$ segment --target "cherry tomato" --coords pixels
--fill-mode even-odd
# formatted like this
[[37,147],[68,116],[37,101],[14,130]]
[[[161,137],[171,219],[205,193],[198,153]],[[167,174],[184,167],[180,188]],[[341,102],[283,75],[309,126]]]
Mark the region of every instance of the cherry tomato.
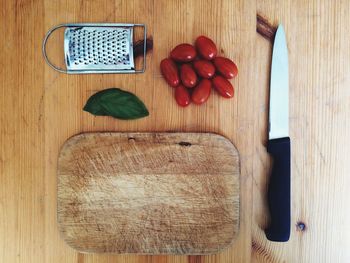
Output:
[[226,98],[232,98],[234,95],[234,90],[233,86],[228,80],[221,76],[215,76],[212,80],[213,85],[220,95]]
[[185,87],[191,88],[195,86],[197,82],[197,76],[195,72],[192,67],[188,64],[183,64],[180,69],[180,76],[182,83]]
[[214,76],[215,72],[215,68],[213,64],[209,61],[205,60],[196,60],[198,61],[194,61],[193,64],[195,70],[198,74],[200,76],[204,78],[210,78]]
[[175,47],[171,52],[170,54],[171,58],[178,62],[187,62],[191,61],[195,58],[197,54],[195,49],[192,45],[185,43],[184,44],[180,44]]
[[238,73],[238,71],[237,67],[233,61],[227,58],[221,57],[216,57],[213,61],[216,68],[225,78],[230,79],[236,77]]
[[175,97],[176,101],[179,106],[184,107],[188,106],[190,103],[190,96],[188,91],[184,86],[180,84],[180,85],[175,88]]
[[192,94],[192,100],[194,103],[199,105],[205,103],[208,99],[210,95],[211,91],[211,81],[207,79],[202,79],[194,90]]
[[215,43],[209,38],[205,36],[200,36],[196,39],[195,44],[195,45],[200,55],[205,59],[210,60],[214,58],[217,54],[217,49]]
[[163,76],[167,82],[170,86],[175,87],[179,85],[180,81],[180,80],[177,67],[174,62],[170,59],[168,58],[166,58],[161,61],[160,66],[161,72]]

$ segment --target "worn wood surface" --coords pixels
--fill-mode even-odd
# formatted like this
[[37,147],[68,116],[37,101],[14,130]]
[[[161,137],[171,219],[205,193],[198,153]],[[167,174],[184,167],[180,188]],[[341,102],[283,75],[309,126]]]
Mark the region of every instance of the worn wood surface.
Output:
[[175,254],[210,254],[217,253],[231,244],[238,231],[239,215],[239,158],[237,150],[230,141],[221,136],[207,133],[88,133],[75,136],[67,141],[60,153],[58,163],[58,223],[61,234],[69,245],[82,252],[99,253]]
[[[114,1],[62,0],[26,0],[8,1],[2,0],[1,5],[0,29],[2,33],[0,59],[1,108],[0,127],[0,262],[58,262],[63,263],[150,262],[155,263],[218,262],[350,262],[350,210],[348,205],[350,182],[349,144],[350,130],[350,39],[348,29],[350,22],[350,2],[346,0],[265,0],[261,1],[251,0],[196,1],[188,0],[118,0]],[[229,138],[240,152],[241,166],[241,204],[240,231],[233,245],[217,255],[205,256],[175,256],[87,255],[78,253],[65,244],[59,234],[56,215],[57,187],[56,173],[58,153],[62,144],[74,134],[89,131],[164,131],[168,130],[206,132],[216,132]],[[145,22],[154,41],[154,50],[148,56],[147,73],[140,75],[105,75],[67,76],[55,72],[44,63],[41,52],[41,43],[45,33],[51,26],[65,22]],[[268,218],[265,201],[266,183],[270,162],[264,146],[266,142],[267,100],[271,45],[267,40],[256,33],[256,15],[258,11],[275,25],[284,23],[288,40],[290,68],[290,129],[292,144],[292,231],[289,243],[280,244],[268,242],[263,234]],[[198,34],[205,34],[216,40],[220,51],[237,62],[240,75],[233,81],[236,88],[235,99],[225,100],[213,93],[206,105],[198,107],[192,105],[186,109],[179,109],[171,97],[173,92],[164,82],[159,73],[159,61],[179,42],[192,42]],[[102,117],[96,118],[81,110],[87,98],[96,91],[115,86],[134,92],[144,100],[150,111],[150,117],[136,121],[120,121]],[[51,48],[58,51],[63,45],[59,42]]]

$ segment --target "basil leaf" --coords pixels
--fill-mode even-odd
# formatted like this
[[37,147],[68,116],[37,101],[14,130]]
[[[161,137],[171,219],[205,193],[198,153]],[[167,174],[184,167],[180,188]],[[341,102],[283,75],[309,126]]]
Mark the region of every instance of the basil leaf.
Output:
[[111,88],[96,93],[89,98],[83,110],[99,116],[112,116],[112,117],[125,120],[142,118],[149,115],[149,113],[143,102],[136,96],[132,93],[116,88]]
[[99,96],[96,96],[97,92],[96,94],[90,97],[87,102],[83,109],[85,111],[89,112],[94,115],[99,116],[104,116],[106,115],[102,107],[99,102]]

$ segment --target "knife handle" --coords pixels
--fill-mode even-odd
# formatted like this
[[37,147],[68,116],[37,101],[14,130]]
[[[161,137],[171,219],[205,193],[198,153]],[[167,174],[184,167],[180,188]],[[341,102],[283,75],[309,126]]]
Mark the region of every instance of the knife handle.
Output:
[[268,191],[268,204],[270,212],[271,222],[269,226],[265,231],[266,236],[270,241],[285,242],[289,240],[290,234],[291,215],[290,186],[290,182],[291,178],[290,173],[290,137],[269,140],[267,150],[273,158],[273,164]]

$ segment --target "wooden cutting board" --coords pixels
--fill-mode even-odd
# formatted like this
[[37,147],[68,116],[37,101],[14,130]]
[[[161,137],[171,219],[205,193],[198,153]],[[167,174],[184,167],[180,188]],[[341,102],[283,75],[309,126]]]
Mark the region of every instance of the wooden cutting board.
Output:
[[222,136],[206,133],[87,133],[72,137],[64,145],[60,153],[58,163],[58,220],[60,232],[67,243],[78,251],[100,253],[185,254],[204,254],[215,253],[230,245],[238,231],[239,223],[239,155],[232,143]]

